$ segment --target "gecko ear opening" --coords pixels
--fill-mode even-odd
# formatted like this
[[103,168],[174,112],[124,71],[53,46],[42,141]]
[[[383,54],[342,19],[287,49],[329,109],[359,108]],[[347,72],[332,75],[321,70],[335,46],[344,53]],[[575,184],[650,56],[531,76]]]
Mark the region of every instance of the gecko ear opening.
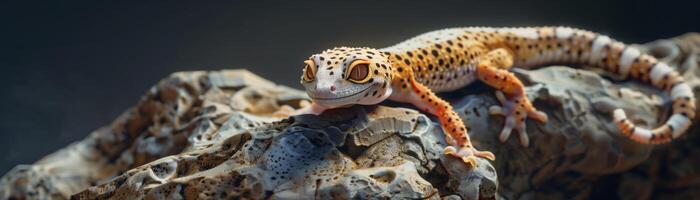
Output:
[[303,75],[303,80],[306,82],[312,82],[315,78],[315,64],[314,62],[310,60],[306,60],[305,62],[304,60],[305,65]]
[[369,73],[370,69],[369,65],[369,61],[362,60],[358,60],[353,62],[347,70],[345,74],[346,74],[346,79],[352,82],[357,83],[364,83],[371,79],[371,74]]

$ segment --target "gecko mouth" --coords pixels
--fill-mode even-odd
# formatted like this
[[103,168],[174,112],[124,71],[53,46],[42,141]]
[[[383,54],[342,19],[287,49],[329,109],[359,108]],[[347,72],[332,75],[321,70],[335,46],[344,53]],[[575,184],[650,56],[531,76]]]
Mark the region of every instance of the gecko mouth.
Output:
[[337,100],[344,99],[348,98],[353,97],[362,93],[368,90],[373,86],[376,85],[376,84],[372,85],[371,85],[362,90],[355,93],[354,93],[347,95],[339,97],[327,97],[329,98],[323,97],[311,97],[315,100],[321,100],[326,101]]

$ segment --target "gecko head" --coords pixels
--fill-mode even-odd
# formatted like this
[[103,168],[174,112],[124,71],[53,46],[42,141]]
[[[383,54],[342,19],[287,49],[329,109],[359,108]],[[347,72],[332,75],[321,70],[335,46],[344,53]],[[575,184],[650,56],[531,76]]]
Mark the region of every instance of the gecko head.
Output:
[[304,66],[301,78],[301,83],[305,88],[307,93],[316,104],[328,108],[333,108],[356,104],[361,104],[365,105],[376,104],[384,100],[390,96],[392,91],[391,86],[392,69],[387,54],[376,49],[366,48],[356,48],[340,47],[327,50],[320,53],[312,55],[308,60],[304,61]]

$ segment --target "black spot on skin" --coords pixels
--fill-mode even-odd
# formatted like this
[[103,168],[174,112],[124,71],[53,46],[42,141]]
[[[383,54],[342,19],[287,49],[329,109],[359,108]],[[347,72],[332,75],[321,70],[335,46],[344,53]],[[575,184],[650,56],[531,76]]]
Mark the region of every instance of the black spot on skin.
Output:
[[334,73],[332,70],[329,74],[329,75],[333,75]]
[[378,91],[374,91],[372,95],[372,96],[376,96]]
[[395,57],[396,59],[401,60],[402,60],[402,57],[400,55],[396,54]]
[[410,65],[410,61],[408,59],[404,59],[404,63],[407,65]]
[[325,59],[325,58],[321,56],[320,58],[319,56],[319,60],[322,61]]
[[429,70],[431,70],[432,71],[434,67],[433,64],[429,64],[428,66]]
[[378,70],[375,69],[374,72],[375,75],[378,75]]
[[413,53],[409,51],[408,53],[407,51],[407,55],[410,57],[413,57]]
[[400,67],[396,70],[399,72],[403,72],[403,67]]
[[438,55],[438,54],[437,50],[432,50],[431,52],[433,56],[437,57]]
[[439,49],[442,49],[442,45],[438,44],[436,44],[435,47]]

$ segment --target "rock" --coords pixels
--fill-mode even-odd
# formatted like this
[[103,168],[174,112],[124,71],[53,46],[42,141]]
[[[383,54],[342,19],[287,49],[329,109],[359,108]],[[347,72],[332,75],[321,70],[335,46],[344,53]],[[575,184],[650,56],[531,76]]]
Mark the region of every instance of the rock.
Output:
[[[73,196],[78,199],[107,198],[153,198],[157,199],[172,198],[253,198],[298,199],[319,198],[324,199],[340,197],[353,198],[439,198],[439,189],[454,189],[458,194],[476,197],[480,194],[495,196],[496,179],[494,170],[487,161],[481,161],[481,168],[489,169],[490,176],[466,175],[473,172],[451,158],[444,158],[441,153],[443,144],[442,132],[424,115],[412,110],[379,106],[373,107],[357,107],[332,111],[320,116],[298,116],[279,121],[274,121],[236,111],[220,126],[205,125],[213,130],[198,129],[194,132],[210,133],[211,143],[174,155],[164,157],[126,172],[107,183],[89,189]],[[448,172],[459,179],[450,179],[458,186],[475,188],[477,190],[463,191],[451,186],[434,186],[422,177],[430,173],[440,174],[437,168],[441,163],[441,156],[450,166]],[[492,188],[479,192],[479,182],[488,182]],[[215,124],[210,121],[203,124]]]
[[[97,130],[84,139],[29,165],[17,166],[0,179],[0,198],[55,199],[128,199],[141,198],[164,199],[222,198],[281,199],[339,198],[452,199],[537,199],[608,198],[635,199],[658,198],[680,199],[697,196],[700,188],[696,166],[697,134],[688,134],[669,145],[651,146],[638,144],[620,135],[611,120],[611,108],[622,107],[635,122],[647,126],[656,126],[668,116],[668,98],[656,90],[636,81],[619,81],[614,77],[603,78],[592,70],[553,66],[534,70],[514,69],[515,73],[522,79],[535,106],[549,114],[549,124],[529,122],[530,148],[521,147],[515,137],[503,144],[496,139],[503,123],[502,117],[488,116],[488,107],[497,103],[492,94],[494,90],[479,84],[441,95],[451,101],[467,124],[477,148],[494,152],[498,156],[495,163],[479,158],[477,168],[469,169],[456,159],[443,156],[442,150],[446,144],[441,129],[432,117],[415,111],[411,106],[389,102],[382,105],[334,109],[319,116],[307,115],[287,117],[283,114],[307,104],[305,92],[274,84],[244,70],[175,73],[157,84],[132,108],[128,110],[110,125]],[[699,86],[698,57],[700,53],[700,34],[688,34],[674,39],[658,41],[639,47],[679,67],[694,89]],[[688,133],[698,132],[696,125]]]

